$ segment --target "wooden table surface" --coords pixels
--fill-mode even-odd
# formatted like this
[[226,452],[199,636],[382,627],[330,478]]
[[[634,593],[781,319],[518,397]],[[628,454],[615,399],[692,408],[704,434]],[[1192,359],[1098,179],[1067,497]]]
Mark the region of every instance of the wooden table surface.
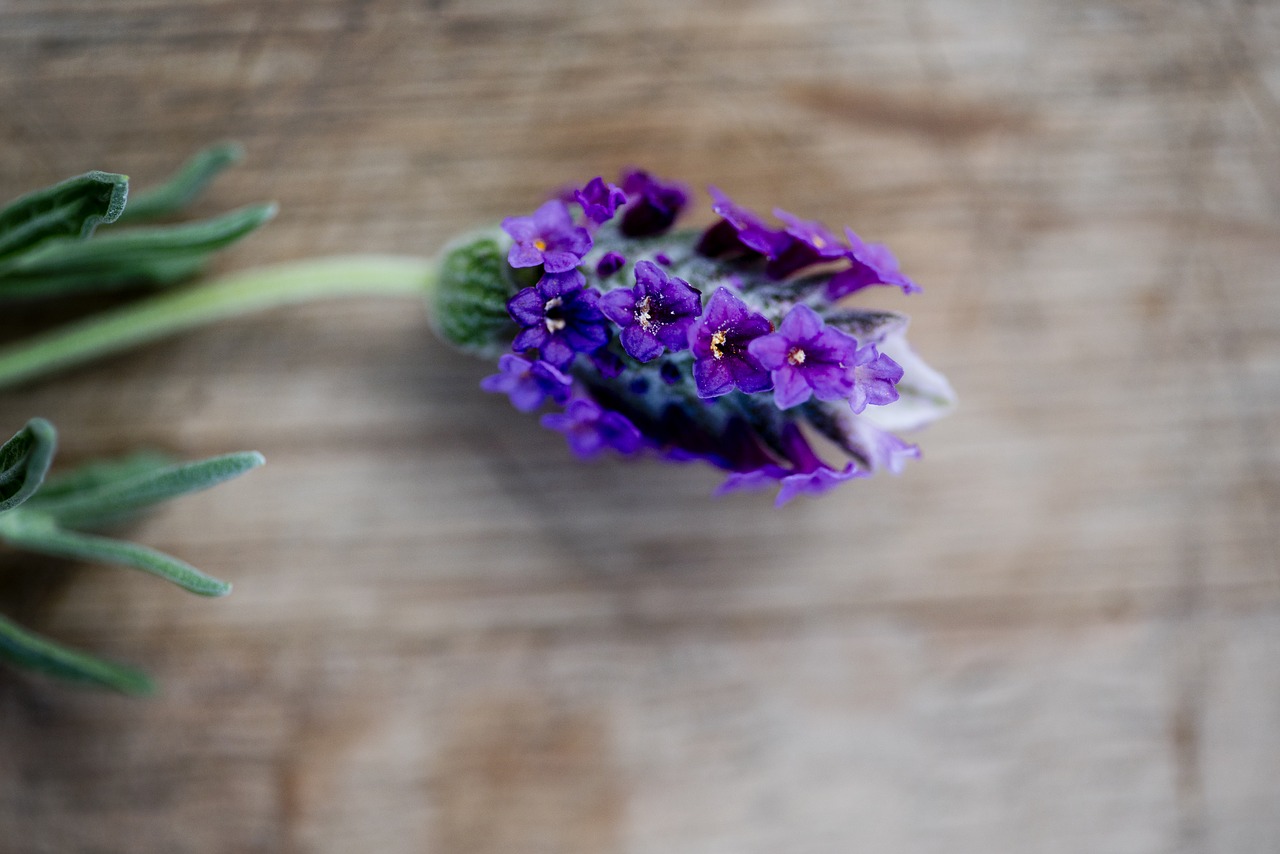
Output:
[[[0,852],[653,852],[759,854],[1280,851],[1280,3],[873,0],[354,2],[6,0],[0,3],[0,188],[5,198],[91,167],[126,172],[145,186],[211,140],[240,139],[249,155],[198,207],[203,214],[266,198],[282,204],[279,219],[218,262],[222,269],[332,252],[432,253],[455,232],[534,208],[548,188],[637,163],[700,187],[712,182],[760,210],[778,206],[889,242],[926,293],[867,297],[912,314],[914,345],[954,381],[961,409],[919,437],[926,457],[897,479],[888,475],[776,511],[762,494],[711,500],[714,472],[653,462],[575,464],[558,437],[476,387],[491,369],[432,340],[424,311],[400,299],[320,303],[236,320],[0,395],[5,434],[37,414],[59,425],[64,464],[147,446],[191,457],[253,447],[268,457],[265,469],[152,514],[127,533],[236,583],[230,599],[205,601],[135,573],[0,553],[0,610],[49,636],[146,668],[164,687],[153,700],[126,699],[0,670]],[[4,341],[72,309],[4,306]]]

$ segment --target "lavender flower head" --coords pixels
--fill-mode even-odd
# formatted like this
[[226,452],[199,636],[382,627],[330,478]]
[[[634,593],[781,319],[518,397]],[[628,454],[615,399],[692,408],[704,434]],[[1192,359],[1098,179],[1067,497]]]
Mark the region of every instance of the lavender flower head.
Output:
[[954,394],[944,378],[921,360],[905,342],[905,316],[836,302],[875,284],[919,291],[886,248],[779,210],[777,226],[712,187],[712,212],[720,218],[702,232],[671,230],[690,197],[682,186],[633,169],[614,184],[599,176],[527,216],[504,219],[501,230],[470,237],[445,254],[435,301],[438,326],[448,341],[499,362],[499,373],[485,379],[483,389],[507,394],[521,412],[553,405],[542,425],[563,433],[575,455],[588,458],[608,450],[675,461],[704,461],[728,473],[720,492],[775,487],[779,505],[801,495],[817,495],[880,470],[898,473],[921,451],[898,434],[930,423],[954,406]]

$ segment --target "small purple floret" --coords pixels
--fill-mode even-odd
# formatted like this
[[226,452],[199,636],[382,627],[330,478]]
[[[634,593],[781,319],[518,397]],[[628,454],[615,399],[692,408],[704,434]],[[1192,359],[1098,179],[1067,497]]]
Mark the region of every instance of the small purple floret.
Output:
[[667,350],[675,352],[687,349],[689,329],[702,311],[700,293],[682,279],[671,277],[652,262],[643,259],[635,265],[636,286],[632,289],[617,289],[603,296],[600,301],[600,308],[604,315],[621,326],[620,341],[627,353],[641,362],[651,361]]
[[542,265],[547,273],[561,273],[574,269],[592,247],[592,239],[586,230],[574,224],[568,208],[561,200],[552,200],[543,204],[530,217],[509,217],[502,222],[502,227],[515,241],[509,251],[508,262],[512,267],[521,268]]
[[600,293],[593,288],[584,288],[585,279],[579,270],[545,274],[534,288],[526,288],[515,295],[507,304],[509,314],[523,329],[515,338],[512,349],[518,352],[537,347],[543,360],[562,370],[570,364],[577,353],[590,353],[605,345],[609,339],[608,325],[598,307]]
[[774,260],[786,246],[789,239],[786,234],[770,228],[753,212],[746,208],[738,205],[716,187],[710,186],[708,190],[713,200],[712,211],[724,218],[704,233],[697,247],[699,253],[711,257],[740,252],[757,253]]
[[661,181],[644,170],[632,170],[622,176],[622,188],[628,200],[618,228],[625,236],[638,237],[658,235],[668,230],[688,201],[687,190],[681,184]]
[[842,240],[818,221],[802,220],[780,209],[775,209],[774,215],[785,224],[783,247],[766,266],[766,274],[775,279],[781,279],[811,265],[835,261],[845,258],[849,251]]
[[562,405],[570,396],[572,380],[558,369],[545,361],[531,361],[513,354],[506,354],[500,357],[498,365],[500,373],[484,378],[481,382],[481,387],[484,391],[507,394],[517,410],[529,413],[541,406],[548,397]]
[[[795,305],[782,321],[777,332],[757,338],[749,343],[747,351],[771,372],[776,406],[787,409],[805,402],[814,396],[821,400],[841,400],[853,396],[856,386],[855,367],[858,350],[856,338],[829,326],[807,305]],[[870,356],[874,350],[865,348]]]
[[772,331],[770,322],[763,316],[752,311],[726,287],[717,289],[708,302],[700,322],[692,328],[690,344],[695,357],[694,376],[699,397],[710,398],[725,394],[736,388],[748,394],[771,388],[770,374],[747,349],[750,342]]
[[852,263],[851,268],[834,275],[827,285],[827,297],[834,301],[869,286],[880,285],[898,286],[905,294],[920,292],[921,288],[900,272],[898,260],[887,247],[881,244],[869,244],[861,240],[856,233],[846,227],[845,232],[849,246],[847,257]]
[[598,225],[612,219],[619,206],[627,202],[627,194],[615,184],[605,182],[602,177],[595,177],[579,190],[575,191],[573,198],[581,205],[584,216],[587,220]]
[[853,412],[858,413],[863,411],[867,405],[885,405],[898,400],[899,396],[896,386],[904,374],[903,368],[888,356],[879,352],[872,344],[859,349],[853,363],[855,384],[850,400],[850,405]]
[[622,268],[626,264],[625,256],[613,251],[604,254],[599,261],[596,268],[597,275],[603,278],[608,277]]
[[575,398],[570,400],[564,412],[544,415],[541,420],[542,426],[564,433],[572,451],[581,458],[589,458],[597,455],[609,447],[624,454],[633,454],[643,446],[643,438],[638,429],[626,418],[618,413],[604,409],[589,398]]

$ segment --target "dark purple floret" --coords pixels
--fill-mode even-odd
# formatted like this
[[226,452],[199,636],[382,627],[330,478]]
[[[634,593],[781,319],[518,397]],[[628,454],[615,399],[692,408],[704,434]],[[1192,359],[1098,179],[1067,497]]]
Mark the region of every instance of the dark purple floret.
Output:
[[766,274],[776,279],[782,279],[810,265],[836,261],[847,257],[849,251],[842,240],[818,221],[802,220],[780,209],[775,209],[774,215],[785,224],[783,247],[766,266]]
[[719,489],[720,493],[738,490],[761,488],[777,483],[781,486],[774,505],[781,506],[801,494],[822,494],[850,479],[869,476],[869,472],[858,468],[852,461],[842,469],[835,469],[818,457],[795,423],[788,423],[783,429],[781,441],[785,455],[794,468],[787,469],[774,465],[769,465],[753,470],[730,475]]
[[605,182],[602,177],[595,177],[581,189],[575,192],[573,198],[581,205],[584,216],[587,220],[598,225],[612,219],[619,206],[627,202],[627,194],[615,184]]
[[763,316],[752,311],[725,287],[717,289],[708,302],[700,322],[695,326],[691,335],[691,346],[695,357],[694,376],[699,396],[705,398],[717,397],[737,388],[746,393],[764,391],[771,387],[770,373],[748,351],[749,342],[772,331],[770,322]]
[[856,413],[862,412],[867,405],[885,405],[898,400],[899,396],[896,386],[904,374],[903,368],[888,356],[880,352],[871,344],[859,350],[854,361],[854,374],[855,384],[850,400],[851,410]]
[[610,447],[624,454],[633,454],[643,446],[643,438],[635,426],[621,414],[604,409],[591,399],[582,397],[570,400],[564,412],[544,415],[541,420],[543,426],[564,433],[572,451],[581,458],[593,457]]
[[[855,369],[859,352],[856,339],[840,330],[826,326],[821,318],[808,306],[801,304],[793,307],[780,324],[777,332],[757,338],[748,344],[748,350],[771,374],[776,405],[781,409],[787,409],[805,402],[814,396],[821,400],[840,400],[850,398],[855,392],[856,382]],[[874,352],[873,348],[864,348],[869,358]]]
[[521,268],[542,265],[547,273],[561,273],[574,269],[593,245],[591,237],[585,229],[575,225],[568,208],[562,201],[552,200],[543,204],[530,217],[509,217],[503,221],[502,227],[515,241],[508,253],[508,262],[512,267]]
[[849,246],[847,256],[852,263],[850,269],[841,272],[832,277],[827,286],[827,298],[836,300],[869,286],[880,285],[898,286],[906,294],[921,292],[921,288],[901,273],[897,259],[887,247],[881,244],[869,244],[863,241],[851,229],[845,228]]
[[584,277],[578,270],[545,274],[534,288],[526,288],[515,295],[507,304],[509,314],[523,329],[515,338],[512,349],[518,352],[537,347],[543,360],[560,369],[566,368],[577,353],[590,353],[607,344],[609,335],[607,322],[598,308],[599,292],[593,288],[584,288]]
[[789,239],[786,234],[770,228],[753,212],[736,204],[716,187],[712,186],[708,188],[713,200],[712,210],[724,218],[705,232],[698,243],[697,252],[710,257],[718,257],[725,254],[752,253],[775,259],[786,246]]
[[632,170],[622,176],[622,188],[628,200],[618,228],[625,236],[638,237],[658,235],[669,229],[687,202],[688,196],[686,189],[680,184],[661,181],[644,170]]
[[611,251],[604,254],[599,261],[596,268],[596,274],[602,278],[608,277],[622,268],[625,264],[626,260],[624,256],[616,252]]
[[572,380],[555,367],[544,361],[531,361],[513,354],[506,354],[500,357],[498,365],[500,373],[484,378],[481,382],[481,388],[486,391],[507,394],[515,408],[523,412],[530,412],[541,406],[548,397],[562,405],[570,396]]
[[651,361],[665,350],[677,352],[688,348],[688,331],[702,311],[700,293],[682,279],[672,277],[649,260],[641,260],[635,266],[636,286],[632,289],[616,289],[600,299],[600,307],[604,315],[621,326],[620,341],[627,353],[641,362]]

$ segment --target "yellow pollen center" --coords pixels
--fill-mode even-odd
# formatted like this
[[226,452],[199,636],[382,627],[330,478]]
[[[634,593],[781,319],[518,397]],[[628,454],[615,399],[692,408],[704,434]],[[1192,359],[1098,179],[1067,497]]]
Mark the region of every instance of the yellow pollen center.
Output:
[[814,235],[812,242],[815,248],[820,249],[824,248],[827,242],[820,236]]
[[636,321],[641,327],[647,331],[652,330],[653,325],[651,317],[651,297],[645,296],[636,306],[634,314]]
[[540,238],[536,238],[533,242],[534,247],[539,251],[545,251],[547,247],[546,242]]
[[797,347],[789,352],[787,358],[788,363],[793,366],[798,366],[804,363],[806,359],[806,354],[804,350]]
[[712,336],[710,342],[710,349],[713,356],[718,360],[723,358],[723,351],[721,349],[727,340],[727,336],[724,330],[723,329],[715,331]]

